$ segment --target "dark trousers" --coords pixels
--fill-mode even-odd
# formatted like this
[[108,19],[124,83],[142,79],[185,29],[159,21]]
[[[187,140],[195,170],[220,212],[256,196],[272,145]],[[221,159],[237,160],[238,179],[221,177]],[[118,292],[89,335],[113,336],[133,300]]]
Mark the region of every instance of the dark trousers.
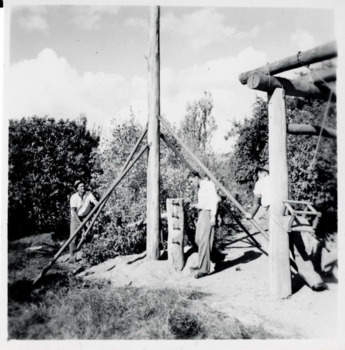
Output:
[[[307,244],[309,232],[300,232],[291,232],[289,237],[290,245],[290,252],[296,264],[298,272],[305,281],[310,287],[323,282],[321,276],[315,271],[314,266],[310,252],[307,252],[306,246]],[[260,208],[259,212],[256,215],[260,225],[263,229],[268,230],[269,224],[269,208]],[[290,217],[286,216],[284,222],[284,227],[288,230],[288,224]]]

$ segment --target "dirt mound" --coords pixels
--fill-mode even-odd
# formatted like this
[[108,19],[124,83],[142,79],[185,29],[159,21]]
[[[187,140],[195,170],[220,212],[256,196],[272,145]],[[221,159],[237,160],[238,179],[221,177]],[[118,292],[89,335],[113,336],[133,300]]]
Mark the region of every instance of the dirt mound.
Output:
[[141,254],[128,256],[120,256],[88,269],[77,275],[89,279],[104,279],[111,280],[114,285],[119,286],[128,286],[126,285],[140,286],[161,287],[175,282],[179,279],[183,277],[183,274],[174,270],[170,263],[166,260],[156,261],[148,261],[145,259],[146,255],[145,253]]
[[269,294],[269,261],[267,257],[256,249],[242,242],[237,243],[225,250],[226,260],[216,266],[213,265],[210,275],[200,279],[193,279],[198,262],[198,256],[195,252],[189,256],[183,271],[175,271],[172,265],[168,260],[154,261],[146,261],[145,253],[141,254],[123,257],[117,257],[79,273],[78,276],[88,279],[102,279],[110,281],[115,286],[146,286],[152,288],[175,288],[179,290],[188,289],[205,294],[204,300],[207,305],[220,312],[236,318],[244,325],[250,328],[254,327],[268,331],[278,337],[291,338],[312,338],[335,337],[337,328],[337,281],[334,276],[326,281],[330,290],[319,293],[313,292],[307,285],[300,284],[291,297],[283,300],[272,300]]

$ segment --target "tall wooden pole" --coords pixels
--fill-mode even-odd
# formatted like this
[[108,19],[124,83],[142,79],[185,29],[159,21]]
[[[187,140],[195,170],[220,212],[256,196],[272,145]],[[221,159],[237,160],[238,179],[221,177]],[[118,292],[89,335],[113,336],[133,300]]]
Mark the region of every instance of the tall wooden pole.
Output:
[[287,136],[286,117],[285,94],[283,88],[276,88],[271,95],[268,95],[269,103],[268,111],[269,113],[269,156],[271,187],[271,196],[269,228],[270,241],[269,245],[270,267],[270,295],[276,298],[284,298],[292,294],[291,277],[289,255],[289,237],[286,229],[284,223],[283,215],[284,211],[284,205],[283,201],[288,199],[288,180],[287,157]]
[[148,157],[147,186],[147,260],[158,260],[159,256],[159,227],[160,219],[159,196],[159,180],[160,128],[158,117],[160,114],[160,55],[159,46],[160,9],[158,6],[150,7],[149,42],[148,75],[148,132],[147,136],[148,140],[148,144],[151,144]]

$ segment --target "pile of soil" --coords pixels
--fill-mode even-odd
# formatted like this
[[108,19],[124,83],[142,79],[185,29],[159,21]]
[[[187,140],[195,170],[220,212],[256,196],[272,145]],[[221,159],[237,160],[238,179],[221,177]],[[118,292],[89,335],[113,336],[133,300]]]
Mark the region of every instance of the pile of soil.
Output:
[[[298,278],[293,281],[294,292],[289,298],[276,300],[269,295],[269,261],[267,256],[252,246],[241,241],[227,247],[223,252],[226,256],[224,261],[217,265],[212,267],[211,273],[206,277],[199,279],[193,278],[198,259],[197,253],[189,254],[183,271],[176,271],[168,260],[147,261],[145,253],[137,255],[115,258],[81,272],[79,276],[88,279],[99,279],[110,280],[114,286],[146,286],[152,288],[175,288],[179,290],[186,288],[193,289],[204,294],[205,303],[219,312],[224,313],[239,320],[244,325],[250,327],[261,327],[269,332],[285,338],[332,338],[337,336],[337,277],[331,273],[325,280],[329,289],[322,292],[314,292]],[[335,258],[334,252],[330,252],[323,262],[324,266]]]

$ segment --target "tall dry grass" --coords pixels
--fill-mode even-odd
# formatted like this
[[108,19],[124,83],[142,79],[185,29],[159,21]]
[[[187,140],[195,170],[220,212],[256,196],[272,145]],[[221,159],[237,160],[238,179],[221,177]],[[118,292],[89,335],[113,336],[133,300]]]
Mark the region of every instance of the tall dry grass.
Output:
[[27,253],[23,245],[13,245],[9,251],[8,316],[8,339],[228,339],[261,338],[272,337],[263,329],[245,329],[238,321],[212,309],[203,300],[204,294],[197,290],[164,288],[158,289],[127,287],[117,287],[109,282],[95,282],[79,279],[58,265],[53,268],[35,289],[31,289],[31,282],[51,256],[51,254]]

